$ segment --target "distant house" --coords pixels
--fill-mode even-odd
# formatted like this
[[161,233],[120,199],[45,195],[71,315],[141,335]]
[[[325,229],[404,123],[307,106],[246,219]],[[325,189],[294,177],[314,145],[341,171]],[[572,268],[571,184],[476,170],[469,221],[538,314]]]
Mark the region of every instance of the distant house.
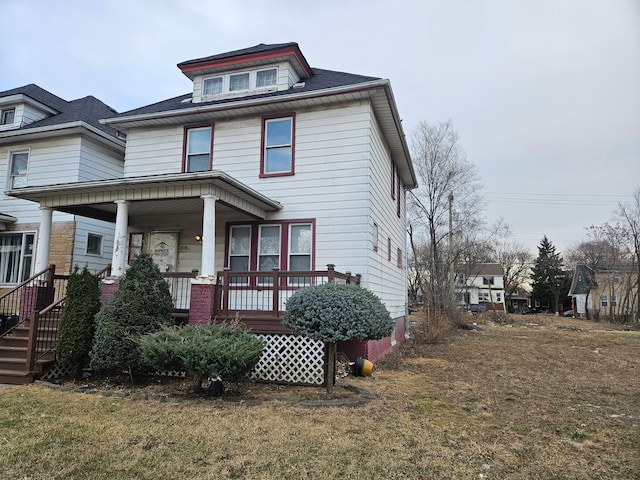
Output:
[[473,310],[477,304],[485,307],[489,310],[498,310],[505,311],[504,271],[500,264],[492,263],[484,263],[482,264],[461,265],[456,270],[456,292],[458,296],[458,304],[463,307]]
[[[405,191],[416,186],[416,178],[389,80],[311,67],[296,43],[257,46],[181,62],[177,67],[193,84],[189,93],[119,114],[105,109],[100,124],[83,127],[88,132],[77,141],[112,141],[113,169],[78,167],[78,174],[59,178],[55,158],[37,168],[39,181],[9,183],[7,195],[44,213],[35,219],[34,227],[51,227],[51,213],[84,219],[89,225],[102,225],[103,253],[114,243],[111,259],[113,277],[102,285],[114,292],[129,263],[140,252],[149,252],[171,283],[175,308],[191,324],[237,318],[255,333],[270,336],[275,354],[286,347],[308,352],[313,348],[284,345],[288,331],[281,323],[286,300],[299,287],[329,281],[355,282],[379,295],[395,321],[395,332],[387,339],[343,345],[343,350],[352,357],[360,355],[374,361],[405,338],[407,302]],[[37,266],[58,261],[52,244],[38,241]],[[36,170],[35,146],[31,146],[29,173]],[[123,167],[119,160],[126,137],[126,150]],[[15,211],[0,203],[0,210],[15,216]]]
[[[91,96],[67,102],[34,84],[0,92],[0,174],[4,179],[4,190],[13,191],[28,188],[42,189],[46,185],[91,181],[104,178],[119,178],[123,174],[125,138],[113,128],[98,121],[116,115],[115,111],[97,99]],[[0,193],[0,255],[0,293],[8,290],[46,266],[49,261],[56,264],[58,274],[69,273],[75,263],[81,267],[86,265],[93,271],[103,268],[111,261],[113,242],[113,224],[102,219],[89,217],[61,208],[55,211],[42,203]],[[46,230],[41,229],[44,222]]]
[[575,268],[569,295],[572,300],[573,309],[576,316],[592,319],[625,319],[638,309],[636,303],[637,297],[637,271],[632,265],[602,265],[594,266],[579,264]]

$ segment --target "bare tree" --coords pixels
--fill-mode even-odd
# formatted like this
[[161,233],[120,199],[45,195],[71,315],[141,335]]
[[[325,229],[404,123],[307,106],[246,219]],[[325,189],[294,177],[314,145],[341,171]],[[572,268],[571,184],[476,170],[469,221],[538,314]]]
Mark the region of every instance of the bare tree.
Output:
[[512,236],[510,226],[500,218],[493,229],[495,233],[494,237],[490,243],[492,246],[494,261],[500,264],[504,272],[505,305],[509,305],[512,296],[528,281],[530,273],[530,266],[533,260],[533,255],[523,246],[515,241]]
[[634,284],[635,288],[635,299],[629,307],[634,314],[634,318],[636,322],[640,321],[638,313],[640,309],[640,187],[638,187],[633,194],[631,203],[625,204],[619,204],[616,216],[624,226],[626,244],[629,250],[632,261],[636,268],[636,276]]
[[[447,312],[454,304],[454,295],[450,273],[455,256],[460,253],[460,247],[455,251],[453,239],[464,238],[463,232],[470,232],[482,222],[477,212],[482,210],[483,201],[479,193],[480,187],[476,166],[468,161],[460,144],[459,137],[450,120],[434,126],[422,121],[412,134],[412,155],[420,186],[411,192],[408,201],[411,224],[410,237],[413,246],[416,268],[421,270],[421,288],[429,308],[438,313]],[[455,220],[451,217],[455,208]]]

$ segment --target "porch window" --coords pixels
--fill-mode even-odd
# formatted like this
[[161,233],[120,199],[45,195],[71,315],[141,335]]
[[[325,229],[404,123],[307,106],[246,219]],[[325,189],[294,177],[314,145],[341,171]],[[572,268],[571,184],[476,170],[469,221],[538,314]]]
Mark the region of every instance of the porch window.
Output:
[[263,120],[263,134],[262,141],[263,145],[260,176],[293,175],[294,171],[293,154],[294,156],[294,116],[288,117],[272,118]]
[[[311,224],[291,224],[289,232],[289,270],[296,271],[311,271],[312,240],[312,233]],[[295,285],[307,285],[311,283],[310,277],[291,277],[288,284]]]
[[211,166],[212,128],[209,126],[207,127],[190,128],[186,129],[186,141],[184,167],[184,172],[193,172],[206,171],[210,170]]
[[142,253],[143,249],[143,233],[131,233],[129,236],[129,240],[128,263],[130,264],[134,261],[136,257]]
[[[251,226],[232,226],[230,230],[229,259],[228,264],[231,271],[249,271],[251,247]],[[248,284],[248,277],[232,277],[229,282],[236,284]]]
[[89,255],[98,255],[98,256],[102,254],[102,244],[103,236],[91,233],[88,233],[87,238],[87,242],[86,253]]
[[12,152],[10,155],[10,161],[11,165],[10,170],[10,176],[9,185],[10,189],[25,187],[27,184],[27,175],[29,156],[29,151],[22,151],[20,152]]
[[31,232],[20,233],[0,234],[0,283],[17,284],[23,282],[32,274],[34,251],[35,233]]
[[[280,268],[280,252],[281,230],[280,225],[262,225],[259,227],[258,250],[258,271],[271,271],[275,268]],[[272,284],[272,279],[268,277],[261,277],[258,283],[268,284]]]

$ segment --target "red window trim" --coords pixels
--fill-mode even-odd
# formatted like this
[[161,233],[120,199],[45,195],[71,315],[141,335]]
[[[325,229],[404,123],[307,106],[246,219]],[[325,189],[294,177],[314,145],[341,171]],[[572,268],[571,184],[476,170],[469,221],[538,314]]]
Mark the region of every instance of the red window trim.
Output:
[[312,232],[311,270],[315,270],[316,246],[316,222],[315,218],[307,218],[305,219],[293,219],[265,221],[241,222],[228,222],[225,227],[225,247],[224,268],[229,268],[229,235],[232,226],[251,226],[251,242],[249,264],[249,271],[257,271],[258,263],[258,238],[260,226],[281,225],[281,231],[280,270],[288,270],[289,252],[288,248],[289,236],[289,226],[292,224],[310,224]]
[[185,125],[183,128],[183,139],[182,154],[182,158],[181,173],[188,173],[186,169],[187,153],[187,147],[188,131],[192,129],[210,127],[211,131],[210,145],[209,156],[209,170],[211,170],[213,165],[213,155],[214,133],[214,123],[204,123],[200,124],[195,124]]
[[396,168],[395,163],[392,159],[391,161],[391,197],[394,201],[396,197],[395,193],[396,175]]
[[[263,116],[261,124],[260,164],[260,171],[259,178],[265,178],[287,176],[293,176],[295,173],[295,148],[296,126],[296,113],[293,112],[283,114]],[[291,150],[291,170],[287,172],[265,173],[265,144],[266,124],[268,120],[279,119],[284,119],[286,118],[292,118]]]
[[400,219],[401,215],[401,196],[400,191],[401,193],[400,182],[400,178],[398,174],[397,179],[397,197],[396,201],[397,207],[397,215]]

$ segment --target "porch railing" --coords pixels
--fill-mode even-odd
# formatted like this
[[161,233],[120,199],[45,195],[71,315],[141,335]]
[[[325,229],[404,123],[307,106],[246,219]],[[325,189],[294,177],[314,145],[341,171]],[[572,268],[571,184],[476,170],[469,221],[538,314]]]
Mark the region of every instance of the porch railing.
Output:
[[174,310],[174,313],[187,313],[190,307],[191,285],[191,280],[197,276],[197,272],[167,272],[162,274],[163,278],[168,282],[172,298]]
[[319,271],[281,271],[275,268],[272,272],[264,271],[228,271],[218,272],[216,288],[216,298],[214,306],[214,315],[220,318],[231,318],[239,314],[277,319],[283,317],[286,302],[294,292],[307,286],[334,282],[360,285],[360,276],[335,271],[334,266],[329,264],[327,270]]

